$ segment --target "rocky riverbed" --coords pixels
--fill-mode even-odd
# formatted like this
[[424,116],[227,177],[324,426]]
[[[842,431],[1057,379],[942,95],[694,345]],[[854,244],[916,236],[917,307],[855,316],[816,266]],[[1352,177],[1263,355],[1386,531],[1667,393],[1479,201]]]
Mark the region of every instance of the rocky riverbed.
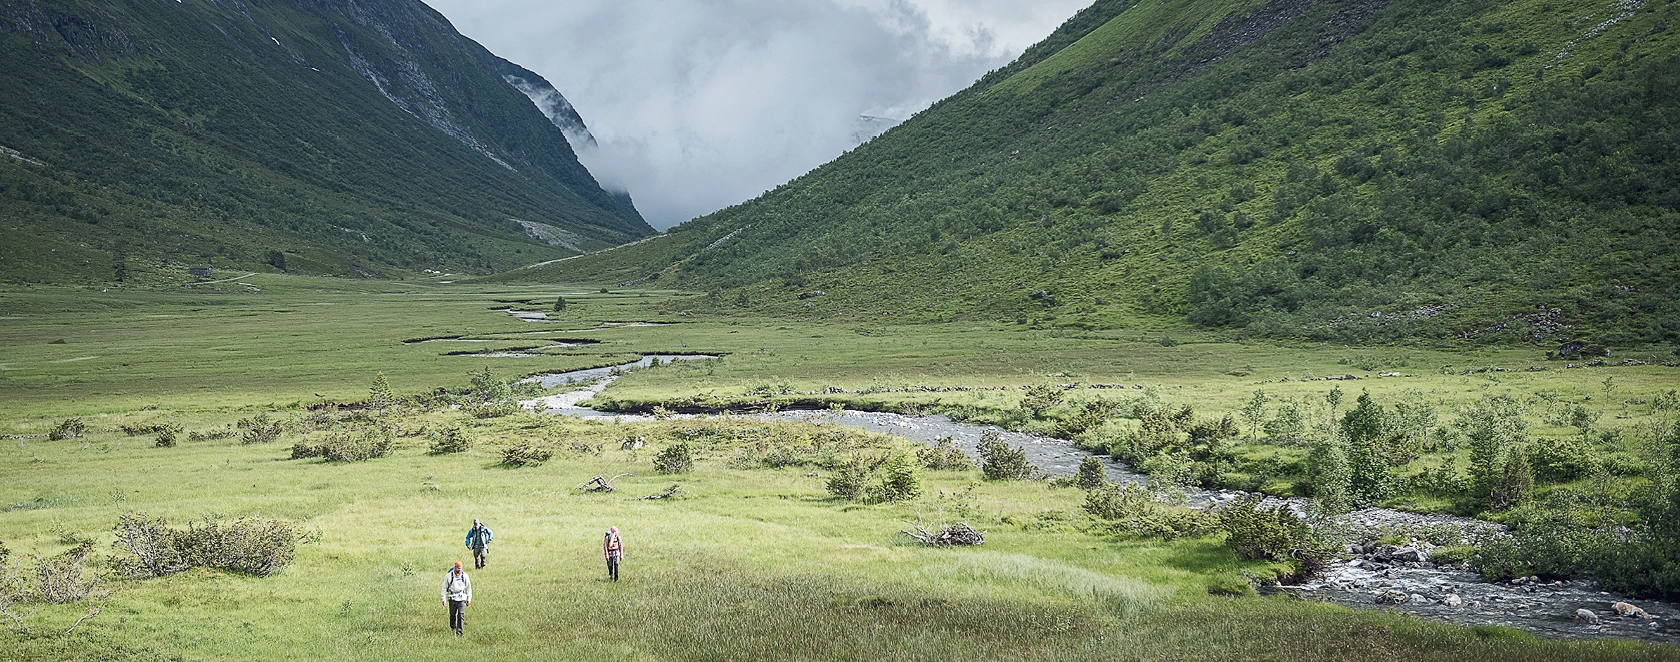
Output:
[[[1329,564],[1317,575],[1300,585],[1263,589],[1358,608],[1392,609],[1430,620],[1469,626],[1506,626],[1553,638],[1580,639],[1613,636],[1680,645],[1680,608],[1667,603],[1629,599],[1603,591],[1592,581],[1544,583],[1529,577],[1510,582],[1487,582],[1478,574],[1454,565],[1439,565],[1429,560],[1435,547],[1423,539],[1403,545],[1382,545],[1377,541],[1415,533],[1453,536],[1470,542],[1500,533],[1504,527],[1470,518],[1372,508],[1351,513],[1347,525],[1354,540],[1343,558]],[[917,416],[848,410],[770,412],[749,416],[850,426],[931,443],[947,435],[972,456],[987,427],[954,421],[942,416]],[[575,375],[544,375],[544,386],[591,379],[598,380],[579,390],[522,403],[527,407],[552,414],[642,420],[650,417],[612,415],[580,404],[601,391],[617,376],[604,368]],[[998,429],[1001,439],[1025,451],[1032,464],[1052,474],[1073,474],[1088,453],[1063,440]],[[1235,491],[1187,490],[1185,495],[1191,507],[1212,508],[1248,495]],[[1103,461],[1109,480],[1128,483],[1145,481],[1149,478],[1106,456],[1096,456]],[[1306,501],[1268,498],[1265,503],[1304,510]],[[1619,615],[1617,605],[1633,614]]]

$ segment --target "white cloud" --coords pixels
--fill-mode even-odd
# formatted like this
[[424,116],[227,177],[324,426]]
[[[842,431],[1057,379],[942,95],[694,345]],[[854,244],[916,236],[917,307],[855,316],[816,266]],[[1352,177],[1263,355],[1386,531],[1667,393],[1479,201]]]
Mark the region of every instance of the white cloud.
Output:
[[437,0],[429,1],[463,32],[496,53],[547,77],[575,106],[599,142],[599,150],[579,154],[604,185],[629,191],[650,223],[661,229],[747,199],[832,159],[853,145],[860,114],[902,119],[963,88],[988,70],[1004,65],[1091,0]]

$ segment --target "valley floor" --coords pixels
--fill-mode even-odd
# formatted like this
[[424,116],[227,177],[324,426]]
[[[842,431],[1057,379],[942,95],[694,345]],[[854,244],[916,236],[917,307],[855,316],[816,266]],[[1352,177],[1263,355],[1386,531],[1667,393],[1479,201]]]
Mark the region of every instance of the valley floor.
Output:
[[[527,413],[478,417],[433,398],[440,388],[461,393],[485,366],[501,379],[629,362],[649,353],[720,355],[629,373],[597,398],[630,409],[682,402],[772,404],[820,395],[854,407],[903,410],[966,407],[981,419],[1014,410],[1025,384],[1107,384],[1211,413],[1236,412],[1257,388],[1280,400],[1318,398],[1331,387],[1446,405],[1492,393],[1599,399],[1607,424],[1646,421],[1642,402],[1680,384],[1680,371],[1655,365],[1566,369],[1536,349],[1292,346],[1232,342],[1173,327],[1105,332],[1022,331],[1006,325],[889,326],[683,316],[664,307],[682,293],[329,280],[260,275],[188,290],[111,291],[32,288],[0,290],[0,538],[17,568],[94,540],[90,571],[105,578],[98,614],[67,632],[88,605],[43,605],[0,634],[6,659],[688,659],[1130,659],[1385,660],[1426,655],[1441,659],[1680,659],[1676,648],[1615,640],[1570,642],[1541,639],[1507,628],[1444,626],[1401,614],[1253,594],[1248,581],[1275,573],[1275,564],[1237,559],[1217,535],[1166,541],[1117,538],[1081,513],[1082,491],[1037,481],[985,482],[978,471],[926,471],[919,499],[874,505],[835,500],[824,488],[831,471],[813,459],[778,467],[763,458],[777,448],[815,448],[840,436],[828,426],[743,420],[582,421]],[[291,566],[269,578],[199,569],[154,579],[118,579],[113,528],[120,515],[143,512],[176,523],[256,515],[297,520],[308,533]],[[292,444],[324,443],[372,417],[392,427],[397,445],[391,455],[359,463],[290,458]],[[464,638],[449,633],[437,593],[444,568],[465,559],[475,587]],[[983,547],[926,549],[898,532],[912,522],[965,521],[988,533]],[[608,525],[622,529],[627,549],[623,582],[607,583],[598,538]],[[700,440],[693,471],[665,476],[653,466],[657,451],[688,438]],[[474,517],[496,530],[488,568],[474,572],[461,538]],[[359,407],[377,373],[408,403],[382,417]],[[507,467],[504,452],[518,443],[542,443],[556,454],[540,466]],[[284,424],[277,442],[242,444],[239,423],[264,416]],[[438,430],[458,428],[473,444],[464,454],[430,454]],[[586,494],[575,488],[595,476],[616,477],[614,493]],[[155,426],[180,426],[177,446],[157,447]],[[48,438],[68,418],[84,422],[80,436]],[[636,500],[681,484],[680,499]],[[1252,443],[1248,456],[1299,452]],[[1421,494],[1399,507],[1447,507]],[[548,312],[547,321],[523,321],[509,310]]]

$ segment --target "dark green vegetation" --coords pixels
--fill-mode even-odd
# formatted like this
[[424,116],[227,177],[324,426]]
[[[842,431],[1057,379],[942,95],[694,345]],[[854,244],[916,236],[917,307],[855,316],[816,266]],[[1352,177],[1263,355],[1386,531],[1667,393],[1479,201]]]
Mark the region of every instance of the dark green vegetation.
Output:
[[[1534,349],[1416,350],[1400,360],[1389,349],[1238,344],[1192,330],[1171,348],[1138,331],[1070,334],[991,323],[884,327],[667,314],[670,293],[436,286],[260,274],[261,293],[233,285],[116,292],[31,286],[0,293],[0,539],[0,590],[22,571],[78,568],[86,597],[53,602],[29,587],[19,628],[0,631],[7,659],[418,659],[1276,659],[1307,660],[1482,659],[1675,660],[1675,649],[1618,642],[1546,642],[1504,629],[1467,629],[1255,593],[1250,581],[1295,571],[1276,549],[1300,544],[1296,524],[1262,511],[1225,522],[1087,477],[1045,482],[1015,458],[993,455],[998,481],[951,449],[827,425],[734,418],[586,422],[503,410],[506,403],[538,394],[510,377],[626,362],[646,353],[706,352],[722,360],[679,362],[627,373],[598,402],[675,405],[702,393],[715,402],[782,404],[814,393],[857,408],[963,412],[1041,431],[1094,422],[1117,438],[1138,427],[1125,410],[1086,403],[1147,401],[1173,413],[1192,403],[1191,425],[1225,429],[1225,412],[1236,416],[1235,480],[1301,461],[1317,431],[1339,429],[1368,389],[1383,431],[1401,403],[1422,403],[1457,421],[1456,405],[1486,395],[1513,397],[1526,407],[1528,449],[1577,432],[1549,421],[1594,421],[1589,443],[1600,462],[1629,462],[1656,400],[1676,385],[1672,369],[1655,365],[1499,372],[1540,360]],[[443,628],[438,573],[467,553],[460,538],[474,517],[497,530],[489,568],[473,573],[475,596],[464,641]],[[986,531],[984,546],[933,550],[899,533],[912,521],[935,527],[941,519]],[[1402,361],[1408,376],[1337,383],[1350,393],[1331,417],[1322,376]],[[600,533],[611,524],[625,531],[625,581],[601,582]],[[139,580],[119,540],[150,541],[172,571]],[[1537,495],[1507,512],[1579,485],[1542,477],[1564,464],[1532,455]],[[556,322],[522,323],[499,308],[544,312],[563,294],[569,306]],[[1061,388],[1067,382],[1145,384],[1146,389]],[[831,481],[855,475],[856,497],[832,495]],[[613,493],[574,490],[597,475],[612,479]],[[344,458],[292,454],[339,444]],[[455,354],[461,346],[504,351],[501,357]],[[157,447],[154,435],[178,429],[174,447]],[[1292,480],[1265,478],[1268,491],[1295,489]],[[102,611],[64,634],[92,606]],[[1405,480],[1424,460],[1394,470]],[[606,325],[655,319],[665,326]]]
[[[98,282],[182,278],[186,266],[358,276],[408,274],[427,268],[485,273],[621,243],[652,232],[626,198],[604,192],[574,156],[563,134],[503,74],[525,72],[457,33],[441,16],[414,0],[246,3],[211,2],[24,0],[0,8],[0,188],[0,280],[11,282]],[[540,239],[517,221],[545,224]]]
[[502,277],[523,280],[644,282],[716,292],[696,308],[829,317],[881,315],[920,320],[999,320],[1059,327],[1117,328],[1151,315],[1260,335],[1355,339],[1461,335],[1484,341],[1549,341],[1581,336],[1612,344],[1673,341],[1679,333],[1680,224],[1680,71],[1671,1],[1521,0],[1516,2],[1175,0],[1141,3],[1103,1],[1085,10],[1022,58],[858,149],[751,202],[692,221],[651,242]]

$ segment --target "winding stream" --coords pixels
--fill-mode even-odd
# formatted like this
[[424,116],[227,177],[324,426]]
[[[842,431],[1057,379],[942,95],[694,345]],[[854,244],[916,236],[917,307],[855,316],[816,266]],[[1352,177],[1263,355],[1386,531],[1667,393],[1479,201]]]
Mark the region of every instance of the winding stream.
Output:
[[[1355,527],[1369,532],[1367,544],[1350,549],[1349,558],[1333,562],[1304,584],[1276,589],[1301,598],[1332,602],[1352,607],[1391,609],[1435,621],[1471,626],[1486,625],[1513,627],[1551,638],[1580,639],[1614,636],[1680,645],[1680,608],[1667,603],[1629,599],[1602,591],[1591,581],[1498,583],[1483,581],[1479,574],[1452,566],[1439,566],[1427,560],[1428,545],[1379,548],[1373,543],[1380,532],[1398,527],[1449,526],[1472,530],[1493,531],[1499,526],[1459,516],[1409,513],[1379,507],[1352,512]],[[820,410],[744,414],[760,418],[843,425],[930,443],[947,435],[972,456],[986,426],[957,422],[940,415],[918,416],[850,410]],[[550,414],[635,421],[652,419],[646,416],[610,414],[580,405],[604,390],[622,372],[652,364],[651,355],[635,363],[528,378],[548,388],[573,382],[587,384],[578,390],[522,402],[525,407]],[[1071,475],[1088,453],[1063,440],[998,429],[1004,441],[1024,450],[1032,464],[1055,475]],[[1210,508],[1247,495],[1238,491],[1188,489],[1186,495],[1191,507]],[[1122,463],[1101,455],[1109,479],[1119,483],[1135,483],[1149,480]],[[1619,617],[1612,605],[1622,601],[1643,609],[1650,617]],[[1287,505],[1299,513],[1307,500],[1267,498],[1263,505]],[[660,355],[661,362],[714,358],[709,356]],[[1592,611],[1598,622],[1576,622],[1579,609]],[[697,415],[674,415],[678,418],[693,418]]]

